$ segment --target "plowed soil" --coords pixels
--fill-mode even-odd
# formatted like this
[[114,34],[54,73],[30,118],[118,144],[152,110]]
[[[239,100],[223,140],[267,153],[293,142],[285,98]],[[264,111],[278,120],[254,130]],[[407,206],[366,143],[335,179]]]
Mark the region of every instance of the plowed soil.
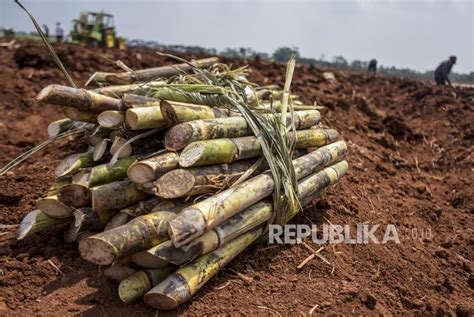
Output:
[[[297,266],[311,254],[303,245],[268,246],[264,244],[252,247],[229,264],[188,303],[177,310],[159,315],[245,314],[250,315],[326,315],[402,315],[473,316],[474,289],[474,185],[473,161],[474,125],[474,89],[435,87],[432,82],[334,70],[336,81],[324,80],[322,69],[308,66],[297,66],[291,91],[306,103],[317,103],[328,108],[322,113],[323,123],[338,130],[348,142],[350,171],[343,180],[291,222],[299,224],[362,224],[395,225],[401,243],[354,245],[323,245],[322,258],[316,257],[298,271]],[[0,223],[5,225],[0,230],[0,315],[28,316],[35,315],[66,315],[75,314],[95,316],[155,315],[156,311],[139,302],[129,305],[121,303],[117,295],[117,286],[103,277],[102,268],[81,260],[75,244],[65,244],[60,233],[39,234],[19,242],[14,239],[15,227],[26,213],[34,209],[36,200],[44,195],[54,177],[53,172],[60,159],[77,149],[73,142],[62,141],[49,146],[0,179]],[[41,88],[52,83],[66,83],[40,43],[21,42],[22,47],[12,52],[0,47],[0,166],[47,138],[46,127],[50,121],[63,117],[59,107],[34,103],[34,98]],[[174,62],[149,50],[105,51],[68,45],[58,45],[57,52],[78,84],[82,85],[95,70],[118,71],[113,61],[120,60],[135,70]],[[285,65],[263,61],[223,60],[236,66],[248,62],[253,71],[249,79],[260,84],[276,83],[283,87]],[[248,279],[242,279],[235,272],[243,273]],[[320,247],[307,240],[315,250]]]

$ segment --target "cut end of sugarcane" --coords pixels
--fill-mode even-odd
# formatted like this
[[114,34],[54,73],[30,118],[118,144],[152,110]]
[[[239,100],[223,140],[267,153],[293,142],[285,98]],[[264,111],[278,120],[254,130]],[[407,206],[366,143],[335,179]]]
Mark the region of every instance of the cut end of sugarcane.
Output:
[[73,208],[70,207],[59,201],[57,196],[51,196],[39,199],[37,202],[37,208],[47,215],[53,218],[68,218],[73,216]]
[[109,140],[107,139],[102,139],[94,148],[92,155],[93,161],[98,161],[102,159],[103,158],[108,146]]
[[136,130],[138,127],[139,117],[138,119],[138,114],[133,111],[130,109],[126,111],[125,117],[125,121],[128,127],[129,126],[132,130]]
[[183,169],[178,169],[167,173],[158,179],[154,184],[156,191],[156,195],[163,198],[168,199],[177,198],[185,196],[191,191],[195,184],[195,178],[193,174],[187,170]]
[[131,257],[132,262],[142,267],[147,268],[160,268],[165,266],[169,264],[170,263],[166,261],[149,253],[146,251],[142,251],[134,254]]
[[132,165],[128,168],[127,175],[129,179],[138,184],[144,184],[153,181],[156,177],[155,172],[152,167],[145,163],[137,162]]
[[79,244],[79,251],[82,258],[92,263],[100,265],[105,265],[112,264],[116,259],[117,251],[114,246],[106,241],[100,239],[94,236],[92,236],[82,240]]
[[160,283],[144,295],[144,302],[148,305],[157,309],[164,310],[172,310],[177,308],[181,304],[185,302],[191,298],[190,290],[188,285],[186,281],[180,274],[174,273]]
[[163,99],[160,103],[160,109],[163,116],[168,123],[173,124],[179,123],[179,120],[175,111],[170,103],[164,100]]
[[142,297],[150,290],[152,286],[148,277],[145,272],[139,271],[120,282],[118,289],[119,296],[122,301],[126,303],[130,303]]
[[55,174],[59,177],[67,175],[76,169],[80,163],[80,162],[77,155],[70,155],[60,162],[55,171]]
[[123,138],[119,137],[116,137],[110,148],[110,154],[115,155],[119,150],[118,158],[122,158],[127,157],[131,155],[133,151],[131,144],[127,144],[127,140]]
[[97,120],[100,126],[104,128],[116,128],[120,126],[121,126],[124,121],[124,116],[123,112],[111,110],[106,110],[108,111],[104,111],[98,115]]
[[59,201],[71,207],[78,208],[86,206],[90,206],[92,202],[92,198],[90,189],[85,186],[78,184],[69,184],[60,188],[58,192],[58,197]]
[[53,84],[42,89],[37,96],[36,99],[37,102],[48,102],[49,97],[50,97],[59,85]]
[[182,150],[184,148],[189,144],[191,139],[193,135],[193,130],[191,126],[187,124],[182,124],[175,126],[168,131],[165,136],[165,148],[172,151]]
[[180,155],[179,161],[179,165],[182,167],[191,167],[195,165],[200,159],[204,152],[205,148],[205,146],[200,142],[193,142],[184,148]]
[[201,212],[190,207],[182,210],[180,214],[175,218],[168,222],[168,232],[173,243],[176,248],[179,248],[187,244],[204,233],[206,229],[207,225],[206,221]]
[[331,129],[326,129],[324,130],[327,136],[328,142],[326,143],[331,143],[340,139],[340,135],[337,130]]

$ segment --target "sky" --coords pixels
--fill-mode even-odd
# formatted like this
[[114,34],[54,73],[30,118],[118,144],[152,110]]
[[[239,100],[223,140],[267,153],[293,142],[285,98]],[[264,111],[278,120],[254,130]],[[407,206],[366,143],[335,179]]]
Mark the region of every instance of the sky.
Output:
[[[258,51],[271,53],[281,46],[298,47],[301,56],[319,58],[323,55],[329,60],[334,56],[344,56],[347,60],[376,58],[383,66],[407,67],[421,71],[432,70],[450,55],[457,55],[458,61],[453,70],[457,72],[474,72],[474,0],[327,0],[323,1],[297,0],[277,1],[273,0],[139,0],[21,0],[41,25],[47,23],[52,31],[58,20],[68,29],[72,27],[71,22],[83,10],[104,10],[115,15],[115,23],[119,35],[132,39],[152,40],[164,44],[198,45],[204,47],[218,49],[248,47]],[[0,0],[0,26],[27,31],[34,29],[26,14],[11,0]]]

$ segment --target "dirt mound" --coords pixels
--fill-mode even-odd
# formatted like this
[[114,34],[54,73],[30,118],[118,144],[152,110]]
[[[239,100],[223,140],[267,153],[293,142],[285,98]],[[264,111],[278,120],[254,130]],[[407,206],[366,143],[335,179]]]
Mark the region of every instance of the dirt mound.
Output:
[[[310,255],[302,246],[256,246],[241,255],[205,286],[191,302],[178,310],[179,314],[228,313],[297,315],[312,312],[316,314],[411,314],[468,316],[473,314],[474,276],[472,261],[474,256],[473,186],[474,90],[434,87],[431,82],[383,76],[374,76],[344,71],[334,71],[336,81],[327,81],[318,67],[298,65],[295,73],[293,93],[306,103],[316,102],[327,107],[322,122],[337,129],[349,143],[351,172],[335,188],[292,221],[303,224],[320,223],[349,224],[352,228],[361,223],[395,225],[401,244],[325,245],[321,253],[325,260],[315,258],[299,271],[297,265]],[[116,286],[102,277],[101,269],[82,260],[74,244],[65,244],[57,233],[41,234],[18,243],[14,238],[14,227],[26,213],[35,208],[35,200],[44,195],[53,177],[54,168],[62,157],[73,150],[70,143],[63,142],[48,147],[0,180],[0,223],[8,225],[0,234],[0,315],[6,311],[14,315],[48,314],[117,315],[150,315],[155,312],[141,303],[126,305],[118,300]],[[35,104],[34,97],[47,84],[64,82],[40,43],[24,43],[17,51],[0,50],[0,111],[0,165],[46,138],[47,123],[62,116],[58,107]],[[107,51],[60,44],[57,51],[79,86],[96,70],[117,70],[113,61],[120,60],[135,69],[173,63],[149,50]],[[261,84],[276,83],[283,86],[285,66],[279,63],[249,60],[252,71],[250,79]],[[252,279],[250,283],[238,278],[236,270]],[[235,66],[243,65],[246,61],[224,59]]]

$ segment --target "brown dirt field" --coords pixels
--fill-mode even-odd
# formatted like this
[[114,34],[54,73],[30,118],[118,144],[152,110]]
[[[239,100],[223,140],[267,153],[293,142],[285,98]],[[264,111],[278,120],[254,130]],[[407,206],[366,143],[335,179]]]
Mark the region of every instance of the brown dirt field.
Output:
[[[276,246],[258,245],[244,252],[214,278],[187,304],[175,311],[160,315],[242,314],[249,315],[307,315],[314,306],[313,315],[406,315],[473,316],[474,261],[474,192],[473,188],[474,90],[466,88],[452,90],[419,80],[381,76],[371,77],[358,73],[335,71],[336,82],[328,82],[323,77],[321,68],[297,66],[292,91],[308,103],[315,101],[328,108],[323,114],[323,123],[340,131],[349,144],[350,173],[338,184],[291,222],[300,224],[325,223],[356,225],[362,223],[396,226],[401,244],[327,245],[321,253],[330,265],[317,258],[298,271],[296,266],[310,254],[302,245]],[[75,244],[66,244],[59,233],[40,234],[19,242],[15,240],[11,227],[0,231],[0,315],[65,315],[78,314],[88,316],[153,315],[157,312],[140,302],[129,305],[121,303],[117,295],[117,286],[102,276],[103,269],[81,260]],[[65,83],[40,43],[21,42],[22,47],[15,51],[0,49],[0,166],[47,138],[46,127],[49,122],[62,117],[60,107],[35,104],[34,98],[41,88],[52,83]],[[53,177],[54,168],[65,155],[75,150],[75,146],[63,141],[45,149],[0,180],[0,224],[17,225],[26,213],[34,209],[36,199],[44,195]],[[116,70],[113,61],[119,59],[135,69],[173,63],[149,50],[106,51],[60,44],[57,52],[80,85],[96,70]],[[275,63],[248,61],[253,71],[250,79],[260,84],[275,83],[283,85],[285,65]],[[236,270],[253,280],[247,284],[236,275]],[[49,259],[65,274],[59,274],[49,263]],[[238,60],[224,60],[239,66],[245,62]]]

